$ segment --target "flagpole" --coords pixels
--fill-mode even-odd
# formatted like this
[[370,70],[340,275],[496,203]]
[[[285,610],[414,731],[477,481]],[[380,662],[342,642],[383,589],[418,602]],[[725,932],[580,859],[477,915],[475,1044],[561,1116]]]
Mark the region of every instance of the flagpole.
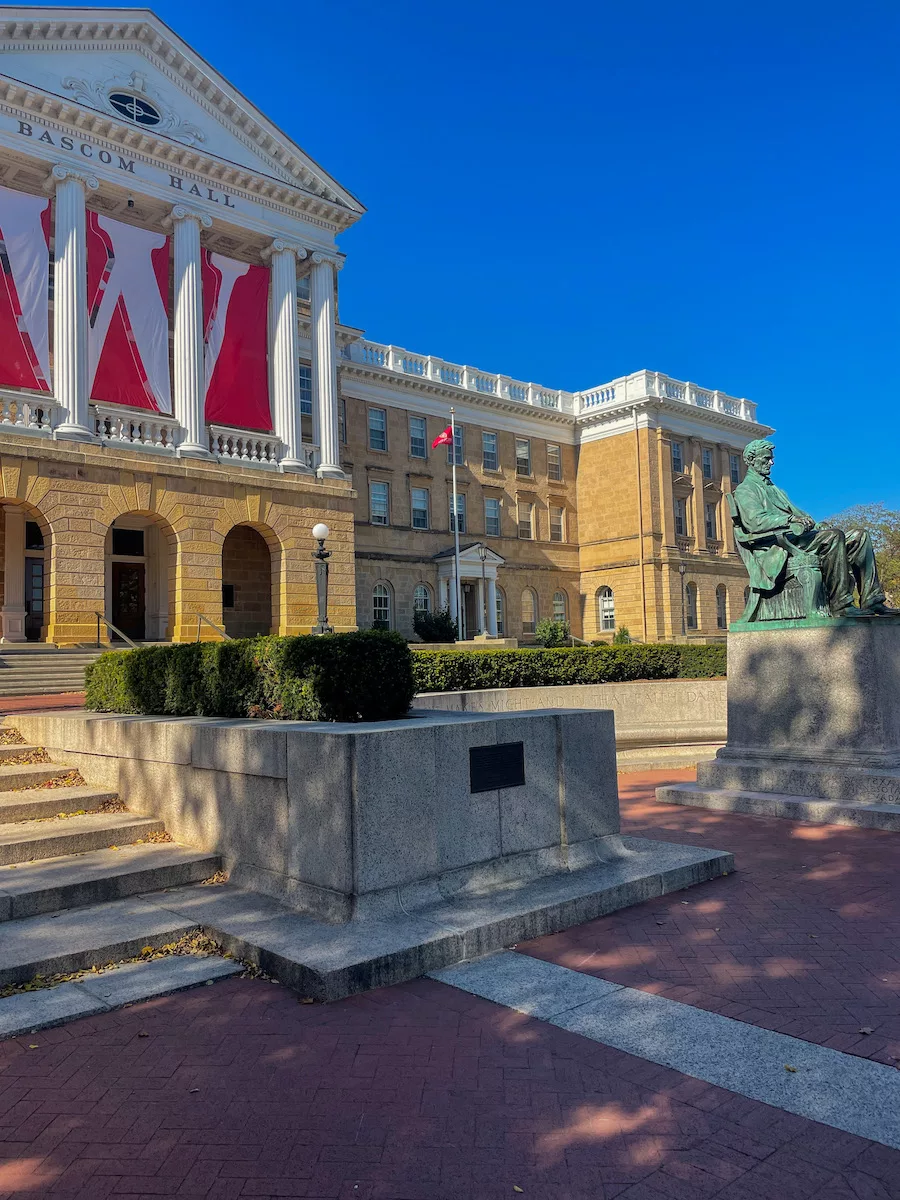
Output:
[[463,631],[463,617],[461,603],[460,560],[458,508],[457,494],[455,426],[454,409],[451,405],[450,411],[451,419],[451,432],[452,493],[453,521],[455,539],[455,585],[458,638],[462,639]]

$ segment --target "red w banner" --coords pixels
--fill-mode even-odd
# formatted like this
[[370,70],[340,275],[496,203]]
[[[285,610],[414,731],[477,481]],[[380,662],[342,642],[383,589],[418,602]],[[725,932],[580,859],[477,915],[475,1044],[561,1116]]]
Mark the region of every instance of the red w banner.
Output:
[[253,430],[269,431],[273,429],[268,384],[267,337],[269,268],[240,262],[204,249],[202,257],[202,272],[206,381],[205,417],[207,421]]
[[50,392],[49,349],[49,306],[48,301],[50,206],[49,199],[0,187],[0,385],[46,392]]
[[445,430],[440,433],[434,440],[432,444],[432,450],[443,445],[451,446],[453,443],[453,431],[452,426],[448,425]]
[[170,414],[172,410],[169,370],[168,321],[169,241],[165,235],[131,226],[92,211],[88,213],[87,236],[90,398]]

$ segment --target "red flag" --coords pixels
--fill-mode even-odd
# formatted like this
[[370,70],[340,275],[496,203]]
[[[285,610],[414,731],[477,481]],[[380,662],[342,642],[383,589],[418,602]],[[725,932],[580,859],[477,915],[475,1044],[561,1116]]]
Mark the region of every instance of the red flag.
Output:
[[435,439],[432,444],[432,450],[444,444],[448,446],[453,445],[453,431],[452,426],[448,426],[445,430],[440,433]]

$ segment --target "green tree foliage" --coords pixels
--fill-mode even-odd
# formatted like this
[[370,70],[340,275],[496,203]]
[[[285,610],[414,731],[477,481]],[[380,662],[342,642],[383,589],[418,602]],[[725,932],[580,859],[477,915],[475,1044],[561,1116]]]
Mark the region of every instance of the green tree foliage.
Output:
[[545,618],[537,623],[534,637],[537,645],[548,648],[563,646],[570,640],[570,627],[567,621],[561,621]]
[[448,608],[432,612],[415,611],[413,621],[413,627],[416,634],[426,643],[444,643],[455,642],[458,638],[458,627]]
[[854,506],[826,520],[823,524],[844,530],[865,529],[872,538],[881,579],[890,601],[896,604],[900,601],[900,511],[890,509],[882,502]]

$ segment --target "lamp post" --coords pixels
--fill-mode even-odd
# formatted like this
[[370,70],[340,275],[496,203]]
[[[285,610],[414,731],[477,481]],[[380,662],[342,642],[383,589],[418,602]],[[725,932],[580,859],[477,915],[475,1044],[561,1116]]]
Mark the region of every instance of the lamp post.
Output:
[[487,600],[486,573],[486,559],[488,551],[486,546],[482,543],[479,543],[477,548],[482,568],[482,634],[488,637]]
[[686,638],[685,603],[685,586],[684,582],[685,570],[685,565],[681,561],[679,568],[681,591],[681,627],[682,637]]
[[315,561],[316,583],[318,610],[317,624],[312,628],[312,633],[320,635],[334,632],[333,628],[329,625],[327,613],[328,589],[328,560],[331,556],[329,552],[325,550],[325,540],[328,536],[330,531],[327,525],[321,522],[315,525],[312,530],[312,535],[318,542],[318,548],[312,552],[312,556]]

